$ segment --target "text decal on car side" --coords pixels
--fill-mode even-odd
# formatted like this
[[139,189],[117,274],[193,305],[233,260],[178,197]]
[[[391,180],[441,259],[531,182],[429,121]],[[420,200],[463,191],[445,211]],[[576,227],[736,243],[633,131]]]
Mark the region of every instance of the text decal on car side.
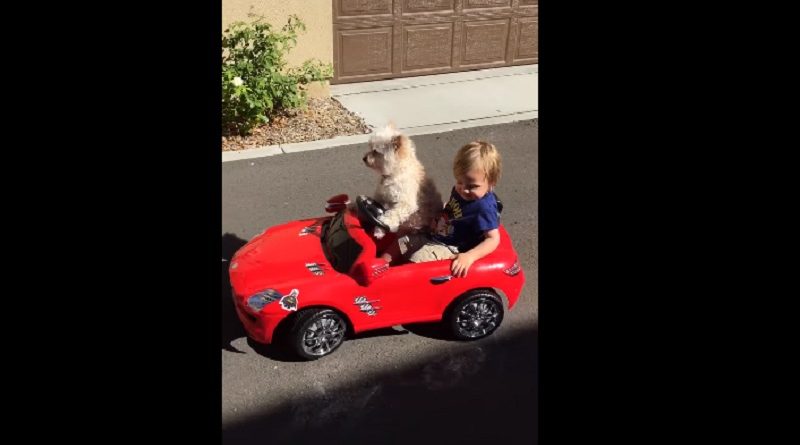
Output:
[[359,306],[360,310],[370,316],[375,316],[378,310],[383,309],[377,306],[373,306],[373,303],[376,303],[381,300],[367,300],[367,296],[359,296],[354,299],[354,304]]

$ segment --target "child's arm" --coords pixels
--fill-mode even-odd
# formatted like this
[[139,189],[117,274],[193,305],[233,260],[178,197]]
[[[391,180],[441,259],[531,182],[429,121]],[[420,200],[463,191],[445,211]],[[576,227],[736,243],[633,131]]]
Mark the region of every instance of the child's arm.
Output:
[[451,274],[458,277],[466,277],[468,270],[474,262],[482,258],[491,253],[496,249],[500,242],[499,229],[493,229],[485,232],[483,241],[479,244],[466,252],[460,253],[453,259],[451,266]]

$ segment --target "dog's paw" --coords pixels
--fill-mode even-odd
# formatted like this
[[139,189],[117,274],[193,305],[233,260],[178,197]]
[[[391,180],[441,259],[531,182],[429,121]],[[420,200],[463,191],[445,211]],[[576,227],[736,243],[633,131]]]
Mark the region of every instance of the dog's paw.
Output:
[[379,227],[375,227],[373,234],[376,239],[382,239],[386,234],[386,233],[383,229]]

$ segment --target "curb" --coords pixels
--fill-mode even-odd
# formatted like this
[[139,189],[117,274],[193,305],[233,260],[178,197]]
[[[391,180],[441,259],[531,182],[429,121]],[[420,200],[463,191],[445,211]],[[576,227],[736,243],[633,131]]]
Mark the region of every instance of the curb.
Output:
[[[265,157],[283,154],[324,149],[357,144],[367,144],[370,134],[360,134],[362,135],[341,136],[330,139],[268,146],[242,150],[222,152],[222,162],[227,162]],[[497,116],[424,126],[404,128],[398,128],[406,135],[413,136],[445,132],[472,127],[510,123],[520,121],[538,119],[538,110]]]

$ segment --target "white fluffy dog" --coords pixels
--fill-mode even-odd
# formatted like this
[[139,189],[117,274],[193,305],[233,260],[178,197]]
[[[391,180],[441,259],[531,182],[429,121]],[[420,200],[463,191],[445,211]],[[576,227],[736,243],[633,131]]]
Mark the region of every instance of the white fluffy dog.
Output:
[[[405,233],[427,228],[442,209],[443,203],[441,195],[436,188],[434,183],[425,173],[425,169],[416,156],[415,146],[411,139],[401,133],[390,123],[385,127],[376,131],[371,135],[369,143],[370,149],[363,158],[364,163],[381,174],[381,179],[372,198],[382,204],[386,212],[378,219],[388,226],[391,232],[400,232]],[[376,238],[382,238],[385,234],[381,228],[376,227],[374,234]]]

